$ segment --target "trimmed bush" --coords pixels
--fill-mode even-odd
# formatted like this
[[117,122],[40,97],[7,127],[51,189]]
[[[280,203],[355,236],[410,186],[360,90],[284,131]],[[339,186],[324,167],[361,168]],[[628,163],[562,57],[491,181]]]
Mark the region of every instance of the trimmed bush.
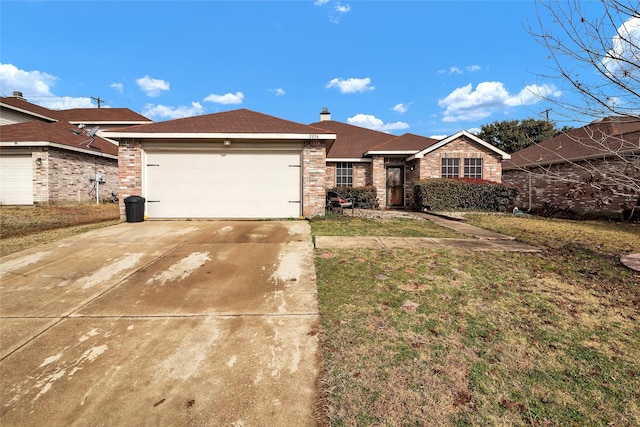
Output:
[[335,187],[327,189],[327,192],[331,191],[339,193],[344,199],[352,199],[355,208],[373,209],[379,207],[379,203],[377,199],[377,192],[376,187],[372,186],[356,187],[346,187]]
[[419,211],[426,210],[448,210],[463,209],[487,211],[497,211],[504,212],[512,205],[517,193],[516,189],[489,181],[464,178],[459,179],[429,179],[418,181],[414,188],[414,195],[415,209]]

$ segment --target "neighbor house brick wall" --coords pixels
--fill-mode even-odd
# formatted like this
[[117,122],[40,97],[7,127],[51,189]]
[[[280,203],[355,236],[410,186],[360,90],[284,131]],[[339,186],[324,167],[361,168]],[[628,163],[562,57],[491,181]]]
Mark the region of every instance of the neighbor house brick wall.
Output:
[[460,158],[460,173],[463,178],[464,158],[483,158],[483,179],[500,183],[502,179],[502,168],[501,157],[494,152],[464,136],[461,137],[426,155],[420,162],[420,179],[433,178],[440,178],[441,174],[442,158]]
[[311,140],[304,143],[302,154],[302,170],[303,202],[303,216],[307,218],[324,215],[325,209],[327,176],[326,153],[325,142],[320,140]]
[[[35,203],[58,204],[83,203],[96,203],[95,182],[91,180],[98,174],[103,174],[106,183],[99,185],[99,193],[100,201],[110,200],[111,191],[117,191],[118,185],[118,167],[117,160],[88,154],[48,147],[43,147],[32,151],[34,183],[34,199]],[[36,161],[41,158],[41,165]]]
[[141,141],[137,139],[124,139],[119,142],[118,156],[119,172],[118,170],[119,180],[119,188],[118,186],[120,209],[120,217],[125,218],[125,211],[124,198],[134,195],[142,197],[142,152]]
[[[630,198],[604,193],[585,184],[581,185],[576,185],[569,182],[550,178],[545,170],[538,168],[533,168],[529,170],[513,169],[503,171],[503,184],[517,188],[519,192],[513,204],[522,210],[540,211],[545,209],[571,211],[577,214],[610,217],[619,217],[622,207],[626,203],[636,204],[637,196]],[[550,173],[568,180],[587,183],[591,174],[577,164],[563,163],[550,166]],[[590,164],[602,173],[611,175],[620,173],[627,165],[622,161],[615,161],[591,160]]]

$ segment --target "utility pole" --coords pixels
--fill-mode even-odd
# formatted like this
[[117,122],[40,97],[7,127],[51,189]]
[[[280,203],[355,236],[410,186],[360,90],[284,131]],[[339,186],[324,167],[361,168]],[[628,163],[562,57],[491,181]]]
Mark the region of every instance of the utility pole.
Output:
[[96,101],[97,103],[98,108],[101,108],[101,103],[102,103],[105,101],[103,100],[98,96],[99,97],[90,97],[91,99]]
[[549,123],[549,113],[552,109],[553,108],[549,108],[543,111],[544,114],[545,112],[546,118],[546,122]]

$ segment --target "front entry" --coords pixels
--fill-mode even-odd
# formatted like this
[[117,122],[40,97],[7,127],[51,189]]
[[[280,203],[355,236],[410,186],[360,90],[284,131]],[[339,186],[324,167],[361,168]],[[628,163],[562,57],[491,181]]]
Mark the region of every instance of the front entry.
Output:
[[388,166],[386,172],[386,184],[387,202],[387,206],[404,206],[404,166]]

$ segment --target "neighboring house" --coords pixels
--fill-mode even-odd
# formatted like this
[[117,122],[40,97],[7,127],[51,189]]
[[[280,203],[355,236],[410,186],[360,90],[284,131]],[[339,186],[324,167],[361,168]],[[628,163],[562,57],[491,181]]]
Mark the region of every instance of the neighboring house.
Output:
[[[624,206],[637,205],[640,194],[637,189],[637,184],[640,180],[640,119],[627,117],[609,117],[560,135],[512,154],[512,159],[503,165],[503,183],[519,189],[516,205],[520,210],[541,211],[560,211],[579,215],[619,217]],[[635,192],[633,186],[625,188],[614,183],[635,180]]]
[[328,146],[327,161],[327,187],[352,186],[356,187],[371,185],[376,186],[380,207],[413,207],[413,187],[418,180],[429,178],[473,178],[501,182],[502,160],[511,158],[509,155],[466,131],[461,131],[442,140],[438,140],[408,133],[400,136],[396,136],[331,120],[330,114],[325,108],[320,115],[320,121],[310,125],[336,134],[336,140]]
[[324,215],[326,180],[326,146],[335,141],[335,133],[244,109],[230,111],[105,131],[105,137],[119,141],[120,186],[121,214],[125,215],[126,207],[123,201],[127,196],[136,195],[146,198],[145,215],[150,218],[293,218]]
[[[61,204],[70,203],[84,203],[96,201],[96,177],[100,199],[109,199],[110,193],[118,190],[118,168],[117,145],[99,136],[99,130],[94,126],[113,125],[125,126],[134,121],[151,121],[127,109],[94,109],[52,110],[30,103],[17,91],[13,97],[0,97],[0,204],[29,205],[36,203]],[[78,126],[85,117],[88,123]]]

